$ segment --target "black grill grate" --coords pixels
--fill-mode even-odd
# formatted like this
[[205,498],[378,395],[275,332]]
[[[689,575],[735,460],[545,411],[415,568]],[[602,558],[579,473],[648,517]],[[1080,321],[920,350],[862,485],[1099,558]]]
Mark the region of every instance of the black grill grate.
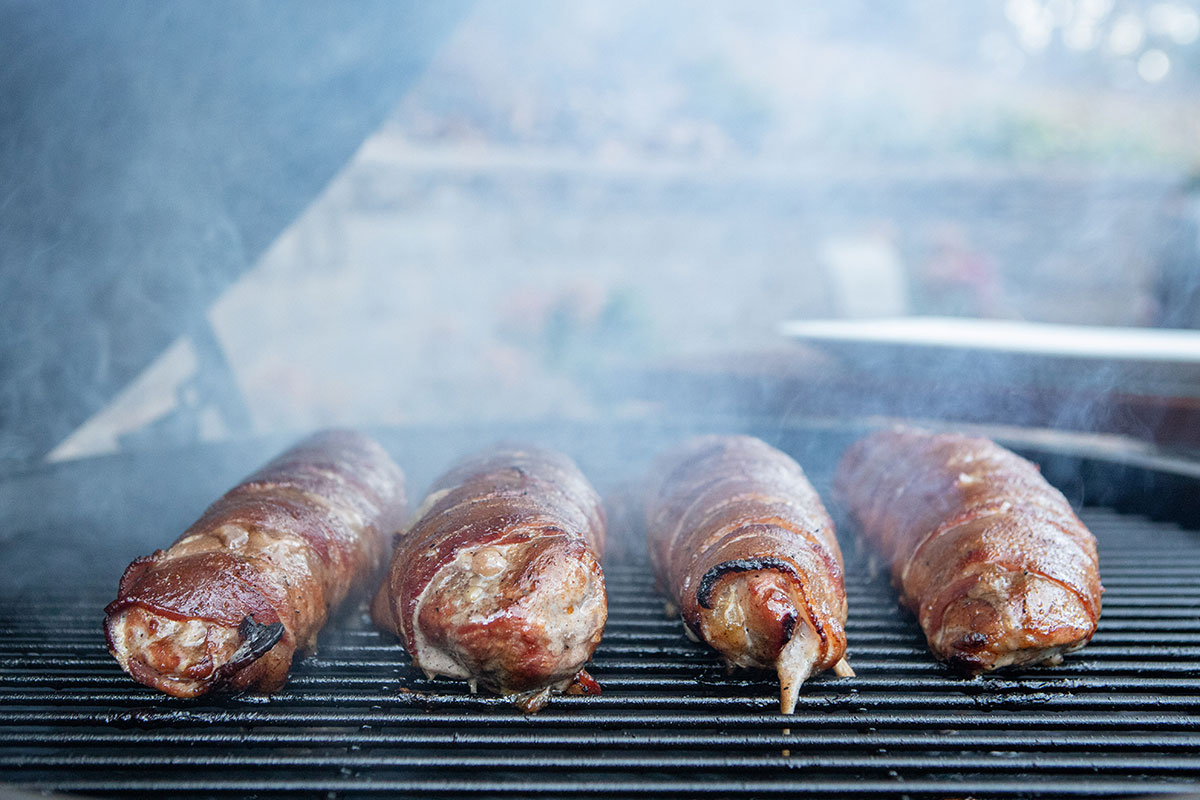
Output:
[[28,788],[107,796],[426,796],[446,794],[756,796],[1089,796],[1183,792],[1200,776],[1200,535],[1170,524],[1093,508],[1083,515],[1100,542],[1105,594],[1103,622],[1092,644],[1057,668],[969,680],[952,677],[930,659],[914,621],[897,607],[885,578],[872,579],[848,547],[849,651],[858,678],[815,678],[802,693],[794,717],[779,716],[775,686],[763,676],[727,673],[715,657],[683,637],[679,622],[665,618],[644,564],[610,566],[610,621],[592,671],[605,689],[599,698],[561,697],[536,716],[524,716],[502,700],[468,694],[461,684],[424,678],[392,639],[373,631],[360,615],[341,621],[322,638],[320,654],[298,664],[286,689],[277,696],[175,701],[131,683],[105,652],[98,617],[112,587],[85,587],[34,605],[8,606],[0,619],[0,780]]

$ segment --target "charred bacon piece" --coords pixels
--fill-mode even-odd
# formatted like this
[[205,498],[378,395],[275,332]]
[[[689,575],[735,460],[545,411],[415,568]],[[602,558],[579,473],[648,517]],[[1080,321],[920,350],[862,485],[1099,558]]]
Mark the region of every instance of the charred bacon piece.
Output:
[[607,615],[605,584],[599,560],[605,538],[605,515],[597,494],[570,459],[545,449],[500,449],[464,461],[436,481],[410,529],[399,537],[387,574],[371,609],[378,625],[400,636],[414,663],[428,674],[459,678],[510,698],[529,713],[544,707],[552,689],[594,694],[599,688],[584,669],[601,638]]
[[880,560],[889,565],[902,603],[917,615],[933,654],[964,673],[975,674],[1010,665],[1060,663],[1062,654],[1084,646],[1094,634],[1102,605],[1096,543],[1063,496],[1042,477],[1037,466],[987,439],[906,429],[877,432],[853,444],[840,460],[834,489]]
[[648,497],[646,516],[650,552],[660,588],[672,596],[690,633],[717,649],[731,666],[774,669],[780,678],[782,713],[793,713],[800,684],[812,674],[832,667],[841,676],[853,675],[845,660],[847,611],[842,560],[831,519],[798,464],[787,455],[757,439],[746,436],[706,436],[691,440],[661,458],[654,471],[658,478]]
[[404,475],[377,443],[351,431],[324,431],[300,442],[220,498],[169,548],[135,560],[121,578],[117,599],[106,608],[105,630],[109,649],[125,671],[142,683],[177,697],[197,697],[219,687],[269,692],[280,689],[286,681],[294,653],[311,651],[330,609],[340,604],[353,587],[363,585],[381,564],[389,535],[404,522]]

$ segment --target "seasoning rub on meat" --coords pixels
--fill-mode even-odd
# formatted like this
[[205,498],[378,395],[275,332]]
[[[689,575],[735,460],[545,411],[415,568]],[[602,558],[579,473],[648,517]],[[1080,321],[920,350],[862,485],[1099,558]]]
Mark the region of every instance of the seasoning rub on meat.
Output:
[[878,431],[852,445],[841,459],[835,480],[836,495],[854,517],[874,553],[889,566],[902,603],[916,614],[934,654],[965,673],[976,674],[1009,665],[1059,663],[1065,653],[1085,645],[1095,632],[1102,604],[1096,543],[1063,496],[1043,478],[1036,465],[986,439],[908,429]]
[[389,570],[372,606],[376,623],[400,636],[414,663],[428,674],[462,679],[509,697],[529,713],[544,707],[552,690],[599,691],[585,668],[600,640],[607,617],[605,585],[599,559],[604,545],[605,515],[598,496],[572,461],[564,456],[541,448],[499,449],[464,461],[436,481],[410,529],[399,537]]
[[781,711],[793,713],[801,683],[812,674],[832,667],[839,676],[854,675],[845,660],[847,611],[842,560],[831,519],[797,463],[779,450],[749,436],[704,436],[689,441],[661,458],[655,469],[657,479],[647,498],[646,516],[649,547],[660,588],[672,597],[689,632],[718,650],[731,666],[775,669],[779,677]]
[[389,535],[404,521],[404,475],[375,441],[351,431],[324,431],[298,443],[221,497],[169,548],[135,560],[122,575],[117,598],[106,608],[105,630],[110,651],[127,673],[142,683],[177,697],[197,697],[219,687],[270,692],[285,684],[295,651],[311,651],[330,610],[341,603],[351,589],[366,582],[382,561]]

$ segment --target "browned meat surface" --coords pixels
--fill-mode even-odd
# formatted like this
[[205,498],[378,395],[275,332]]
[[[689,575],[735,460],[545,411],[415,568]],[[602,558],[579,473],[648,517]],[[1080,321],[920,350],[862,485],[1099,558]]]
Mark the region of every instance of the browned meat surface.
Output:
[[403,523],[405,506],[403,474],[377,443],[357,433],[328,430],[304,440],[221,497],[171,547],[134,561],[121,579],[117,599],[106,608],[105,630],[110,651],[132,678],[177,697],[196,697],[218,687],[275,691],[285,684],[295,651],[311,651],[330,609],[342,602],[352,588],[364,584],[381,563],[390,534]]
[[833,667],[841,675],[852,674],[845,662],[847,604],[844,590],[842,557],[829,516],[797,463],[760,440],[744,436],[710,436],[693,439],[660,459],[646,509],[648,544],[660,586],[671,596],[690,632],[717,649],[732,666],[774,669],[780,675],[782,712],[792,713],[800,684],[811,674]]
[[903,429],[878,432],[857,442],[842,457],[835,480],[835,490],[879,558],[889,566],[902,603],[917,615],[933,654],[970,675],[1009,665],[1060,662],[1062,654],[1085,645],[1095,632],[1102,602],[1096,543],[1060,492],[1046,482],[1036,465],[986,439]]
[[584,669],[601,638],[607,615],[605,587],[599,559],[604,544],[605,516],[598,496],[569,458],[543,449],[498,450],[466,461],[438,479],[410,529],[399,537],[387,575],[376,596],[372,611],[378,625],[401,636],[415,664],[428,674],[455,677],[509,697],[529,712],[544,706],[551,690],[596,691],[596,685]]

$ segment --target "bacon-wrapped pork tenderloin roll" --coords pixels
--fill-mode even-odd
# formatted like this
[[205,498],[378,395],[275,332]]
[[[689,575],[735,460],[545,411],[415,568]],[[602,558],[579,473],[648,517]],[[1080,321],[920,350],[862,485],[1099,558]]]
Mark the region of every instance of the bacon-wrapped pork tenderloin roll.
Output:
[[902,603],[916,614],[934,655],[969,675],[1011,665],[1061,662],[1062,654],[1085,645],[1095,632],[1102,602],[1096,543],[1060,492],[1046,482],[1036,465],[986,439],[901,429],[874,433],[851,446],[840,461],[835,480],[836,495],[854,517],[876,556],[889,566]]
[[465,461],[441,477],[431,489],[410,529],[399,537],[388,572],[372,607],[377,624],[401,637],[415,665],[429,674],[459,678],[509,697],[529,713],[544,707],[551,690],[599,691],[584,668],[600,640],[607,617],[605,585],[599,559],[604,544],[605,516],[598,495],[569,458],[543,449],[500,449]]
[[280,689],[286,681],[295,651],[310,652],[330,610],[342,602],[353,587],[365,585],[382,562],[391,533],[404,523],[405,503],[403,473],[375,441],[351,431],[324,431],[302,441],[217,500],[170,548],[136,559],[123,574],[116,599],[106,609],[105,628],[109,649],[125,671],[138,681],[177,697],[197,697],[219,687],[269,692]]
[[801,683],[812,674],[832,667],[839,676],[853,675],[845,660],[847,611],[842,558],[831,519],[796,461],[758,439],[746,436],[704,436],[689,441],[660,459],[655,471],[658,478],[647,499],[646,518],[650,552],[660,588],[673,598],[690,633],[717,649],[731,666],[774,669],[779,677],[781,711],[792,714]]

